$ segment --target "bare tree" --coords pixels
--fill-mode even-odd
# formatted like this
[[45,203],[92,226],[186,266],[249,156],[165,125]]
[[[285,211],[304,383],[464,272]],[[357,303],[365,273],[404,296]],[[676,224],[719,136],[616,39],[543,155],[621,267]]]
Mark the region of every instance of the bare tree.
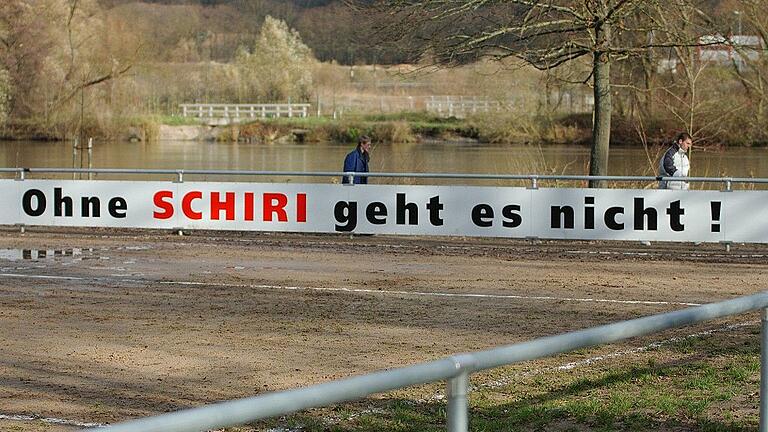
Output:
[[19,115],[24,116],[36,110],[39,105],[36,88],[38,83],[37,78],[41,73],[44,67],[44,60],[51,50],[54,44],[47,29],[47,22],[51,16],[48,7],[19,0],[13,0],[6,2],[0,2],[0,63],[8,73],[13,89],[10,95],[9,108],[10,116]]
[[[408,42],[420,49],[429,48],[443,64],[448,65],[471,61],[481,57],[500,59],[515,58],[538,69],[548,71],[568,63],[581,60],[590,61],[590,72],[583,79],[585,83],[591,82],[594,94],[594,113],[589,174],[596,176],[607,175],[611,126],[612,102],[611,64],[633,56],[643,56],[653,47],[674,46],[695,46],[698,38],[687,40],[674,40],[669,38],[663,43],[648,37],[653,31],[663,31],[665,25],[660,16],[670,2],[666,0],[477,0],[454,1],[434,0],[419,1],[397,0],[376,3],[379,9],[389,13],[392,22],[382,34]],[[692,23],[707,22],[703,12],[697,9]],[[592,180],[589,187],[600,187],[606,183]],[[686,3],[690,0],[673,0],[675,4]]]
[[[84,93],[89,87],[108,92],[103,83],[109,83],[129,71],[137,57],[137,47],[124,49],[125,42],[111,34],[116,29],[108,27],[107,15],[95,0],[9,0],[0,4],[0,65],[8,71],[10,82],[10,115],[16,119],[35,120],[40,126],[51,127],[59,132],[71,132],[77,118],[82,117]],[[94,107],[92,114],[104,111]]]
[[[85,89],[114,79],[130,70],[133,62],[113,57],[107,58],[99,58],[94,55],[101,44],[96,41],[97,34],[91,28],[103,25],[102,18],[95,18],[99,10],[96,4],[79,0],[67,0],[66,9],[64,16],[64,28],[66,32],[66,56],[60,59],[64,72],[56,96],[51,102],[51,107],[55,109],[71,100]],[[126,63],[121,64],[120,59]]]
[[758,44],[751,46],[746,46],[739,44],[734,44],[734,48],[738,56],[734,57],[733,68],[734,73],[746,92],[751,110],[752,127],[747,132],[753,135],[752,140],[768,142],[768,16],[765,12],[765,3],[761,0],[742,0],[739,18],[745,16],[748,31],[756,37]]

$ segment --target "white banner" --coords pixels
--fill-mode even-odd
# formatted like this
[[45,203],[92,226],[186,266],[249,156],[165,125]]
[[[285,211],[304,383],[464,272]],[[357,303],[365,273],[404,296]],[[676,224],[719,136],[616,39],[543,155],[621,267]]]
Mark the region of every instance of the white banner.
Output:
[[768,191],[741,191],[737,192],[597,189],[532,189],[505,187],[353,185],[228,183],[191,182],[183,183],[127,181],[0,180],[0,224],[95,227],[228,230],[276,231],[322,233],[359,233],[474,236],[521,238],[634,240],[768,243]]

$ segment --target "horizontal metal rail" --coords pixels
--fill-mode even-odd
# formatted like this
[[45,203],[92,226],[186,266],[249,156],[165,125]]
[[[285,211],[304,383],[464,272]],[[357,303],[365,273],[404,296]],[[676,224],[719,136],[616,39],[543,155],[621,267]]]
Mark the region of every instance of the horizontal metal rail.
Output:
[[[470,373],[525,361],[539,359],[566,352],[650,334],[665,330],[763,309],[763,331],[762,342],[765,347],[766,333],[766,308],[768,304],[768,291],[720,302],[537,339],[530,341],[487,350],[461,354],[412,366],[377,372],[302,388],[224,402],[117,424],[100,430],[112,432],[191,432],[233,426],[314,407],[319,407],[357,399],[373,394],[420,384],[448,380],[448,399],[447,422],[449,431],[467,431],[467,405],[468,377]],[[761,381],[761,415],[768,410],[765,397],[766,380]],[[761,417],[761,432],[765,430]],[[761,377],[766,378],[764,368]],[[761,362],[765,368],[765,358]]]
[[689,182],[733,184],[731,183],[768,184],[768,178],[708,177],[686,177],[636,176],[610,176],[564,175],[512,174],[443,173],[409,173],[405,172],[397,173],[392,172],[372,173],[346,172],[269,171],[257,170],[220,170],[198,169],[142,169],[118,168],[20,168],[0,168],[0,173],[17,173],[22,180],[29,174],[56,173],[81,174],[118,174],[139,175],[143,174],[160,175],[168,174],[177,176],[190,175],[251,176],[323,177],[349,177],[412,178],[487,180],[529,180],[535,184],[539,181],[586,181],[595,180],[599,181],[630,182],[680,181]]

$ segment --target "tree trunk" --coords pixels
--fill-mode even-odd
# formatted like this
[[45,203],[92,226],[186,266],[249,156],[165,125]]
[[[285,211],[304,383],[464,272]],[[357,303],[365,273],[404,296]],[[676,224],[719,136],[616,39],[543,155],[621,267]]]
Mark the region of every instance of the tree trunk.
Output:
[[[612,105],[611,94],[610,69],[610,54],[604,50],[608,48],[610,39],[610,28],[604,23],[596,28],[597,48],[594,54],[593,66],[594,100],[593,138],[589,171],[591,176],[604,176],[608,174],[608,162],[610,138]],[[596,188],[608,186],[606,181],[589,180],[589,188]]]
[[649,119],[653,119],[654,109],[653,98],[654,100],[653,71],[650,69],[654,67],[654,59],[650,54],[650,49],[648,57],[643,63],[643,68],[645,89],[644,100],[644,113]]

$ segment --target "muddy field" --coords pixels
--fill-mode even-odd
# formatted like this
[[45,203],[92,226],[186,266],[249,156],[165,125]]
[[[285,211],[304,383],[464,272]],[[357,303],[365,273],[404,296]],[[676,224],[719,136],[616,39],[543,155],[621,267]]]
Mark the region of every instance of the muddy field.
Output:
[[[159,232],[54,231],[32,230],[24,234],[7,229],[0,236],[0,430],[68,432],[88,423],[100,424],[222,400],[315,383],[389,367],[407,365],[463,351],[474,350],[730,298],[768,289],[768,246],[736,245],[727,253],[723,245],[558,242],[366,236],[195,233],[182,237]],[[675,335],[724,326],[721,321],[539,362],[549,364],[639,346]],[[732,322],[757,321],[757,314],[735,318]]]

